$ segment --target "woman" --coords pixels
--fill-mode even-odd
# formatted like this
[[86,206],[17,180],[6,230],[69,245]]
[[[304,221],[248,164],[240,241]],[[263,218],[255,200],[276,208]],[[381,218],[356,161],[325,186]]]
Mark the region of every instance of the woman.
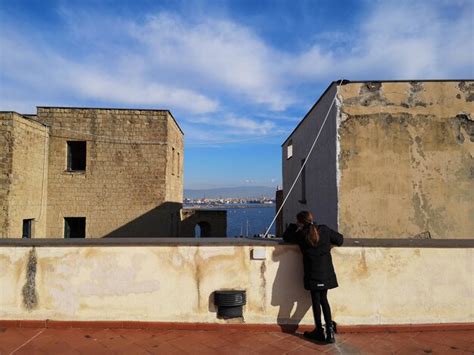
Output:
[[[329,343],[334,343],[335,324],[332,320],[330,306],[327,297],[328,289],[337,288],[338,284],[332,261],[331,253],[331,249],[333,245],[339,246],[343,244],[343,236],[325,225],[316,225],[313,221],[313,217],[311,213],[307,211],[302,211],[297,214],[297,224],[290,224],[283,235],[284,241],[298,244],[303,254],[304,274],[304,287],[311,292],[313,312],[316,327],[313,331],[304,333],[304,337],[319,341],[325,341]],[[321,322],[321,307],[323,312],[326,325],[326,337]]]

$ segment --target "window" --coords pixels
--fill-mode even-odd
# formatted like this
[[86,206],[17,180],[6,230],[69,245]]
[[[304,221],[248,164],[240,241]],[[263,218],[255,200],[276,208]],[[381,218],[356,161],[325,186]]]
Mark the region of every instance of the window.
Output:
[[173,176],[175,173],[175,149],[173,146],[172,151],[172,155],[171,168],[171,172]]
[[291,139],[288,143],[287,148],[287,159],[290,159],[293,155],[293,146],[292,141]]
[[86,141],[67,141],[67,171],[86,171]]
[[68,217],[64,218],[65,221],[64,238],[85,238],[86,221],[86,217]]
[[23,221],[22,238],[28,238],[28,239],[32,237],[32,229],[33,219],[24,219]]
[[[298,202],[305,204],[306,204],[306,166],[304,166],[302,171],[301,174],[301,200]],[[305,162],[305,159],[302,159],[301,162],[301,166],[303,166]]]
[[180,174],[180,154],[181,153],[177,152],[177,175],[179,178]]

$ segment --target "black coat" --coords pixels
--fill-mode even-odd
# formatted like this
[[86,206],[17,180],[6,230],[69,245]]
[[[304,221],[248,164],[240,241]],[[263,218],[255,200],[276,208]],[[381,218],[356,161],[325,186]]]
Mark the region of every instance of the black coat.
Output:
[[317,245],[313,246],[307,242],[302,230],[297,231],[297,224],[290,224],[283,235],[284,241],[298,244],[303,255],[304,273],[304,287],[308,290],[324,290],[338,287],[337,279],[332,261],[331,252],[332,245],[342,246],[343,242],[343,236],[339,233],[331,229],[325,225],[316,225],[320,238]]

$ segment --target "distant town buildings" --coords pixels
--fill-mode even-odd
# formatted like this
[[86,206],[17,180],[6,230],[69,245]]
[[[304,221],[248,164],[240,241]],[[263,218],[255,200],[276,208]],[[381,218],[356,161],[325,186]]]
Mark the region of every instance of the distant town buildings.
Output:
[[263,197],[261,198],[185,198],[183,203],[190,205],[216,206],[230,207],[234,206],[243,205],[271,205],[275,203],[275,198]]
[[283,210],[283,216],[277,229],[280,233],[287,224],[293,222],[298,211],[309,210],[313,212],[317,221],[338,229],[348,237],[379,238],[402,238],[416,236],[426,238],[474,238],[474,80],[433,80],[429,81],[347,81],[331,83],[323,94],[282,145],[283,191],[278,203],[286,196],[304,162],[328,111],[329,115],[315,148]]
[[206,232],[202,236],[226,236],[225,211],[203,211],[193,214],[192,221],[186,219],[190,212],[183,213],[183,133],[170,112],[166,110],[107,109],[54,107],[38,107],[36,115],[23,115],[13,112],[0,112],[0,146],[2,150],[0,165],[0,237],[57,237],[73,238],[96,237],[170,237],[185,236],[194,237],[194,226],[206,223]]

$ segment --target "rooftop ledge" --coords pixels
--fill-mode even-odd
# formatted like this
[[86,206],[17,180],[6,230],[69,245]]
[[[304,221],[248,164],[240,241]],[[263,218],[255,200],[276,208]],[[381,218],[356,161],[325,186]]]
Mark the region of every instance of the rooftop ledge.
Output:
[[[22,239],[16,238],[0,238],[0,247],[4,246],[23,247],[69,247],[74,246],[78,247],[101,246],[198,246],[260,246],[291,245],[290,243],[286,243],[281,239],[238,238],[97,238],[75,239],[53,238]],[[398,248],[474,248],[474,239],[392,239],[358,238],[346,238],[343,247],[375,247]]]

